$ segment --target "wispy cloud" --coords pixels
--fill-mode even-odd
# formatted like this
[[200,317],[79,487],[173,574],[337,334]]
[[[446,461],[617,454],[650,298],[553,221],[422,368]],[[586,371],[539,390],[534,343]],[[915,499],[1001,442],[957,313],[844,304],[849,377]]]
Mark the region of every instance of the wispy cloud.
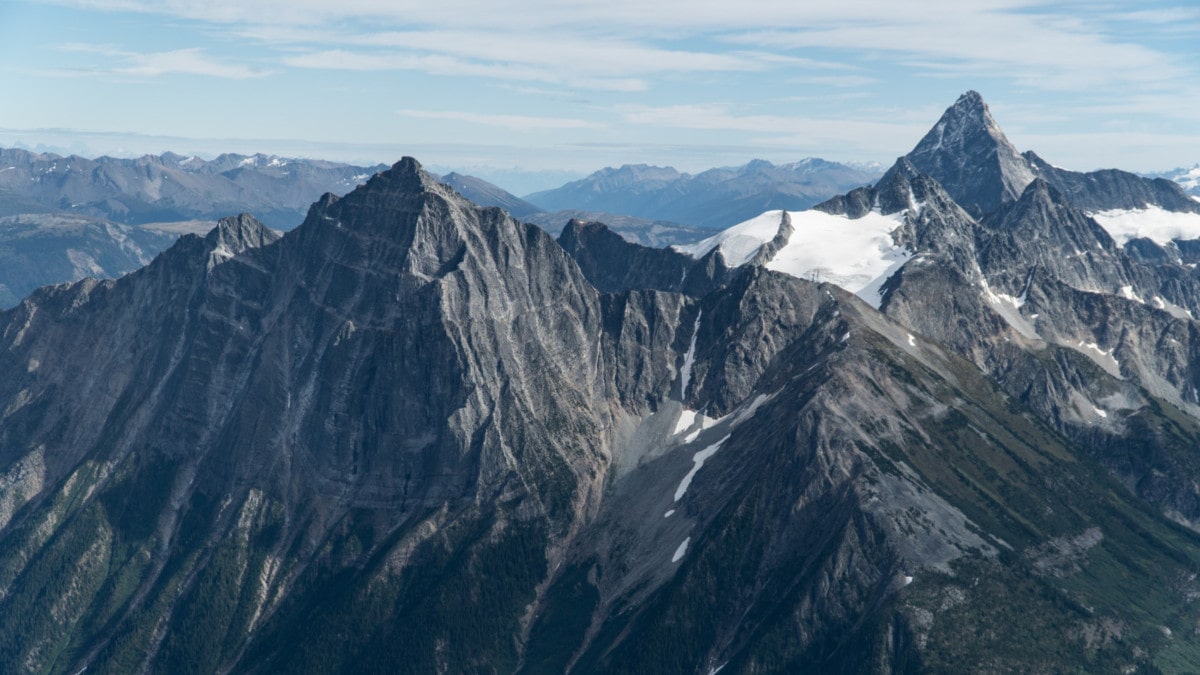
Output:
[[[635,152],[660,142],[698,148],[718,142],[733,148],[819,148],[813,152],[883,158],[908,149],[949,101],[967,87],[981,90],[996,110],[1014,113],[1001,121],[1013,135],[1039,133],[1038,140],[1085,125],[1092,132],[1153,130],[1162,134],[1145,139],[1162,150],[1166,136],[1179,136],[1175,157],[1200,153],[1188,126],[1200,105],[1200,65],[1191,38],[1200,33],[1200,11],[1192,0],[1087,3],[1080,0],[925,0],[919,7],[893,0],[739,0],[523,0],[519,3],[461,0],[23,0],[125,12],[114,24],[165,23],[202,41],[176,43],[205,49],[137,45],[137,54],[114,46],[89,47],[105,58],[65,59],[43,65],[72,77],[96,67],[131,80],[180,74],[244,80],[290,69],[304,69],[303,77],[269,79],[273,92],[284,92],[294,79],[333,91],[345,80],[373,93],[362,101],[408,117],[407,130],[448,125],[423,124],[422,120],[454,121],[485,139],[482,127],[578,131],[554,135],[548,147],[602,140],[628,144]],[[379,83],[426,85],[410,72],[441,78],[419,103],[388,94]],[[479,87],[504,104],[470,111],[460,92]],[[324,137],[329,117],[314,114],[307,134]],[[1094,146],[1088,156],[1103,157],[1108,149]]]
[[1165,86],[1187,75],[1184,67],[1165,54],[1146,46],[1115,41],[1095,22],[1080,22],[1076,18],[1024,12],[982,11],[966,4],[953,10],[891,17],[889,21],[837,22],[787,30],[772,29],[747,32],[725,36],[731,43],[786,50],[830,50],[857,51],[899,56],[907,66],[931,73],[1008,78],[1030,88],[1058,90],[1082,90],[1134,85]]
[[[1161,87],[1197,75],[1194,64],[1186,64],[1154,47],[1152,36],[1140,45],[1114,38],[1114,26],[1137,22],[1143,32],[1176,34],[1187,26],[1197,30],[1197,9],[1188,6],[1154,7],[1133,11],[1108,5],[1087,10],[1048,0],[925,0],[920,9],[890,0],[782,2],[775,0],[743,0],[737,3],[684,0],[577,0],[526,0],[518,6],[498,5],[490,0],[451,0],[435,3],[413,0],[92,0],[50,0],[93,8],[162,13],[222,25],[273,44],[318,45],[340,40],[337,51],[316,51],[287,61],[294,66],[363,69],[435,67],[431,72],[470,73],[491,67],[520,79],[588,86],[620,78],[641,79],[639,90],[649,76],[676,73],[755,71],[773,68],[813,69],[831,66],[831,59],[812,59],[812,51],[836,52],[842,60],[872,54],[897,56],[909,67],[933,75],[997,77],[1034,89],[1081,90],[1090,88]],[[665,48],[662,43],[701,36],[725,42],[702,50]],[[386,54],[350,51],[349,47],[387,47],[397,51]],[[242,71],[207,66],[207,70],[231,76]],[[432,55],[456,60],[452,66],[426,59]]]
[[615,91],[640,91],[647,88],[646,82],[637,78],[591,77],[517,64],[483,63],[465,60],[450,56],[403,53],[373,53],[342,50],[327,50],[284,57],[283,64],[294,67],[321,69],[368,71],[405,70],[440,75],[467,76],[522,81],[533,81],[554,84],[562,84],[591,89]]
[[488,114],[465,111],[435,111],[408,109],[401,109],[396,111],[400,115],[411,118],[456,121],[479,125],[505,128],[520,131],[526,131],[550,129],[572,129],[595,128],[603,126],[597,123],[579,119],[532,116]]
[[269,75],[270,71],[257,69],[212,58],[201,48],[191,48],[159,52],[142,53],[124,50],[114,45],[78,43],[67,43],[57,46],[62,51],[87,53],[110,58],[117,62],[107,67],[95,66],[91,72],[109,72],[117,74],[150,77],[178,74],[196,75],[229,79],[250,79]]
[[622,120],[627,124],[710,131],[733,131],[750,133],[749,143],[759,146],[806,148],[825,153],[840,147],[842,156],[850,152],[858,154],[866,150],[886,156],[900,154],[928,128],[929,120],[882,122],[877,119],[823,118],[807,116],[798,111],[795,115],[757,113],[739,110],[736,106],[721,104],[696,104],[663,106],[625,106],[618,109]]
[[[765,71],[783,67],[846,71],[850,66],[758,51],[731,51],[726,53],[664,48],[627,39],[607,37],[568,37],[541,34],[467,30],[433,30],[429,31],[387,31],[356,34],[344,33],[327,35],[325,42],[340,45],[333,49],[309,51],[284,57],[284,64],[297,67],[357,70],[416,70],[433,74],[476,75],[492,78],[560,84],[578,88],[637,92],[648,88],[648,78],[669,75]],[[266,33],[276,40],[290,34],[306,44],[314,44],[314,35],[303,29],[298,32],[271,30]]]
[[115,70],[121,73],[154,77],[171,74],[188,74],[233,79],[247,79],[267,76],[270,72],[241,65],[225,63],[208,57],[202,49],[195,48],[130,55],[130,65]]

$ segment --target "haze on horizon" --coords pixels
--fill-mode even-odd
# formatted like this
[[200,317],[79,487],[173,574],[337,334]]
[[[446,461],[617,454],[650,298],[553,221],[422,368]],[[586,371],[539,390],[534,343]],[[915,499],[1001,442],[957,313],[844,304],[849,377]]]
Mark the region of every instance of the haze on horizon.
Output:
[[916,7],[891,1],[782,3],[766,0],[731,3],[530,0],[511,10],[478,0],[438,3],[373,0],[16,0],[0,5],[0,86],[11,104],[0,107],[0,146],[52,147],[90,156],[105,154],[257,152],[371,163],[412,155],[431,166],[513,168],[561,175],[628,163],[667,165],[690,171],[762,158],[781,163],[808,157],[886,164],[910,149],[946,107],[967,89],[979,90],[1013,143],[1076,171],[1114,166],[1135,171],[1163,170],[1200,163],[1200,6],[1184,1],[1095,3],[995,0],[965,3],[937,0]]

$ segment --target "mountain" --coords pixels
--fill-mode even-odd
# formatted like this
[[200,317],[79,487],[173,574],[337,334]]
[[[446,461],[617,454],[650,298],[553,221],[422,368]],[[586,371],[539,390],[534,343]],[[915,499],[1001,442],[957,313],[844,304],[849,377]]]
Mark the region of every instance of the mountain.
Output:
[[135,270],[145,265],[174,242],[178,234],[145,227],[132,227],[94,219],[63,214],[29,213],[22,215],[0,217],[0,308],[9,308],[40,286],[80,280],[86,277],[116,277]]
[[557,236],[565,229],[570,221],[601,222],[610,230],[628,241],[646,246],[655,247],[692,243],[715,234],[716,230],[663,221],[654,221],[628,216],[572,209],[567,209],[548,213],[540,213],[529,216],[523,219],[543,227],[550,234]]
[[[1196,491],[1176,469],[1193,464],[1188,444],[1169,436],[1142,437],[1147,427],[1171,427],[1177,422],[1147,421],[1152,411],[1176,410],[1187,418],[1200,416],[1189,338],[1200,303],[1200,284],[1183,252],[1194,250],[1200,217],[1174,188],[1118,171],[1083,175],[1060,171],[1030,180],[1016,198],[1003,197],[990,211],[974,216],[989,196],[1008,195],[1009,178],[996,168],[994,147],[1007,144],[977,94],[967,93],[910,154],[900,159],[874,188],[856,190],[802,214],[769,213],[680,251],[697,260],[716,253],[733,266],[760,265],[804,278],[832,281],[853,291],[898,322],[949,347],[972,362],[1057,431],[1090,448],[1137,493],[1180,522],[1196,523]],[[929,141],[944,129],[988,130],[975,138],[985,150],[949,162],[953,153],[935,158]],[[1121,203],[1134,191],[1160,200],[1161,205],[1123,213],[1127,223],[1086,210]],[[958,195],[910,160],[916,154],[948,178]],[[1128,456],[1129,447],[1155,447],[1154,458]],[[1060,192],[1054,182],[1078,189]],[[1171,228],[1160,223],[1169,214]]]
[[[13,166],[0,173],[0,182],[7,181],[14,190],[0,190],[0,253],[6,265],[0,275],[0,307],[10,307],[38,286],[79,280],[86,276],[111,279],[141,267],[175,240],[165,233],[207,232],[219,217],[247,209],[266,214],[271,223],[286,228],[298,223],[309,200],[327,190],[343,192],[375,170],[327,162],[226,154],[208,162],[171,153],[134,160],[68,158],[0,150]],[[565,211],[548,214],[484,180],[452,172],[438,178],[478,205],[501,207],[516,217],[540,224],[556,235],[570,218],[602,220],[633,241],[654,245],[689,243],[713,234],[707,229],[594,212]],[[80,213],[103,214],[123,220],[118,223]]]
[[571,209],[612,213],[710,228],[723,228],[770,209],[804,209],[839,193],[871,182],[880,175],[867,166],[859,168],[818,159],[806,159],[799,162],[777,166],[762,160],[755,160],[741,167],[711,169],[695,175],[681,173],[672,168],[627,165],[617,169],[607,168],[556,189],[528,195],[525,199],[549,211]]
[[[975,216],[938,180],[902,157],[874,186],[854,189],[807,212],[770,211],[693,246],[662,250],[629,242],[597,222],[569,221],[556,243],[541,228],[471,203],[406,158],[343,197],[323,195],[298,227],[280,236],[249,215],[225,219],[205,237],[186,235],[147,266],[120,279],[44,287],[0,316],[0,670],[24,672],[263,672],[780,673],[801,672],[1186,672],[1200,669],[1194,602],[1200,561],[1200,372],[1195,371],[1200,281],[1185,261],[1186,241],[1120,240],[1049,180],[1035,177],[1011,196],[986,150],[962,149],[982,164],[956,190],[1006,197]],[[973,106],[960,128],[987,128],[986,106]]]
[[935,125],[905,157],[917,171],[935,178],[958,203],[970,213],[977,216],[995,209],[1004,202],[1015,200],[1035,177],[1027,162],[1007,139],[992,117],[986,104],[976,91],[964,93],[943,115]]
[[1156,207],[1175,212],[1200,213],[1200,202],[1191,199],[1174,182],[1163,179],[1149,179],[1121,170],[1106,170],[1083,173],[1066,170],[1051,165],[1031,151],[1021,155],[1003,134],[978,92],[971,91],[962,95],[944,114],[931,130],[905,158],[918,171],[936,179],[953,198],[974,217],[980,217],[1018,198],[1035,177],[1040,177],[1069,197],[1076,206],[1090,212],[1134,209],[1139,210]]
[[1200,163],[1190,168],[1180,168],[1165,172],[1149,175],[1150,178],[1164,178],[1178,183],[1186,192],[1195,197],[1200,197]]
[[482,179],[453,172],[437,178],[477,205],[499,207],[518,219],[538,225],[556,237],[570,220],[603,222],[613,231],[630,241],[650,246],[661,246],[690,243],[714,234],[713,230],[663,221],[654,221],[609,213],[566,209],[547,213],[535,206]]
[[[217,220],[234,212],[253,210],[272,227],[286,231],[302,220],[308,205],[323,192],[345,193],[383,167],[359,167],[317,160],[279,158],[274,156],[225,154],[210,161],[170,153],[133,159],[65,157],[46,153],[39,154],[17,149],[0,149],[0,213],[29,213],[30,202],[49,210],[108,220],[127,225],[188,220]],[[10,199],[25,203],[16,206]]]
[[452,172],[441,177],[440,180],[474,203],[484,206],[496,206],[503,209],[516,218],[521,219],[526,219],[532,215],[541,213],[542,209],[521,199],[486,181],[475,177]]

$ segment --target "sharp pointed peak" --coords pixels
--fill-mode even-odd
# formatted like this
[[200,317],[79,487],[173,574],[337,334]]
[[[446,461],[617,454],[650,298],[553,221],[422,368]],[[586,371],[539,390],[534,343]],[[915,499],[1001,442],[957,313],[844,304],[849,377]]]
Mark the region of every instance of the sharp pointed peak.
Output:
[[978,91],[973,90],[969,90],[960,95],[955,104],[955,107],[981,107],[986,109],[986,104],[982,96]]
[[917,170],[934,178],[971,214],[978,217],[997,208],[1003,203],[1017,199],[1034,176],[1029,160],[1021,155],[1005,136],[991,115],[987,105],[979,93],[972,90],[961,95],[906,157]]
[[955,128],[964,129],[984,129],[998,141],[1008,142],[993,117],[987,104],[978,92],[971,90],[963,94],[949,107],[945,111],[930,133],[932,134],[940,129],[944,131],[950,131]]

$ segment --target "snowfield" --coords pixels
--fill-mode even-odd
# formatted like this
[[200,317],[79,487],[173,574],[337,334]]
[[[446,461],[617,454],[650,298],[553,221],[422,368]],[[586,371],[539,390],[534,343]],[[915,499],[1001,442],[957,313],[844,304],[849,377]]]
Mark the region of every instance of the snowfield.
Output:
[[[886,215],[873,211],[857,219],[811,210],[790,213],[793,231],[787,242],[765,265],[769,269],[810,280],[830,282],[858,295],[877,308],[882,300],[879,291],[884,282],[912,256],[908,250],[894,243],[891,233],[904,222],[906,211]],[[715,248],[720,250],[727,264],[736,267],[748,263],[762,247],[777,235],[784,211],[774,210],[734,226],[698,243],[674,248],[699,259]]]
[[1128,241],[1135,238],[1148,238],[1161,246],[1174,239],[1185,240],[1200,238],[1200,214],[1167,211],[1157,206],[1150,206],[1144,209],[1100,211],[1089,215],[1107,231],[1119,245],[1123,245]]

